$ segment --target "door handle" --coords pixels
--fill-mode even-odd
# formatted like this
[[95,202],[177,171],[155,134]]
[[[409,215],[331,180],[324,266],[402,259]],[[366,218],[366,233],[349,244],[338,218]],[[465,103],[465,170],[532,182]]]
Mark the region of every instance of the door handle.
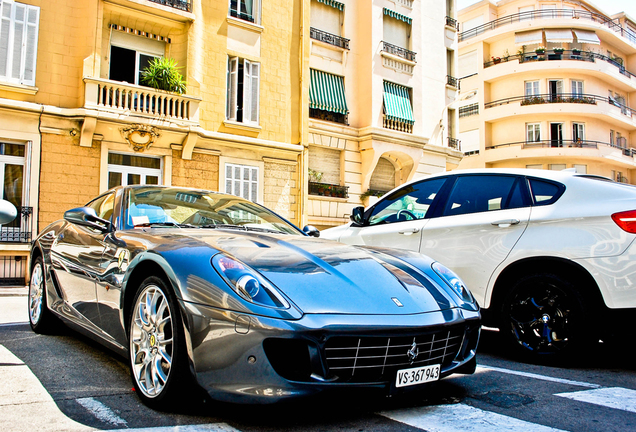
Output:
[[421,230],[418,228],[413,228],[411,229],[404,230],[402,231],[398,231],[398,234],[407,235],[411,235],[411,234],[419,232]]
[[511,226],[513,225],[517,225],[521,222],[520,221],[519,219],[511,219],[507,220],[503,220],[497,221],[490,223],[494,226],[497,226],[502,228],[506,228]]

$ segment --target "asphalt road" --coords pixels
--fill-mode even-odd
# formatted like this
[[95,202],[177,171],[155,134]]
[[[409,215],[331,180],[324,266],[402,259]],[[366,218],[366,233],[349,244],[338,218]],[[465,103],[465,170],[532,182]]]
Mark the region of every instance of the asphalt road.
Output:
[[501,348],[499,334],[485,330],[481,339],[478,371],[475,375],[451,377],[426,386],[423,390],[389,398],[381,394],[367,392],[326,394],[321,396],[273,406],[249,406],[220,404],[195,395],[171,413],[153,411],[142,405],[133,390],[126,361],[69,329],[52,336],[34,334],[26,322],[26,297],[20,292],[0,292],[0,431],[67,431],[138,429],[153,431],[376,431],[529,431],[636,431],[636,367],[634,345],[598,343],[568,365],[535,365],[516,362]]

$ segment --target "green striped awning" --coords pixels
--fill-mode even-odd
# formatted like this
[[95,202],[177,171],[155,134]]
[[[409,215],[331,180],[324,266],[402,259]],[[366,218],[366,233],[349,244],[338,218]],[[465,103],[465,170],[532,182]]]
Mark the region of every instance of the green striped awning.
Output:
[[343,11],[344,7],[344,4],[340,2],[333,0],[316,0],[319,2],[337,9],[341,11]]
[[407,123],[414,124],[414,120],[412,107],[408,90],[408,88],[391,82],[384,81],[384,91],[383,95],[384,105],[384,113],[388,119]]
[[345,114],[349,113],[346,102],[343,77],[312,69],[310,69],[310,76],[311,80],[309,94],[310,108]]
[[412,18],[406,16],[398,13],[390,9],[386,8],[384,8],[384,15],[387,15],[391,17],[404,22],[410,25],[412,22]]

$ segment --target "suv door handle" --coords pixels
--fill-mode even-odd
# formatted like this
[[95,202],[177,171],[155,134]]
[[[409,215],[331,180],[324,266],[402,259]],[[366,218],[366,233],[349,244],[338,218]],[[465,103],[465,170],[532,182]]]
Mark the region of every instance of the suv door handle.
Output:
[[494,226],[497,226],[502,228],[506,228],[510,226],[519,224],[521,220],[517,219],[511,219],[507,220],[503,220],[497,221],[490,223]]
[[419,232],[421,230],[418,228],[411,228],[413,229],[402,230],[404,231],[399,231],[398,234],[407,235],[411,235],[411,234]]

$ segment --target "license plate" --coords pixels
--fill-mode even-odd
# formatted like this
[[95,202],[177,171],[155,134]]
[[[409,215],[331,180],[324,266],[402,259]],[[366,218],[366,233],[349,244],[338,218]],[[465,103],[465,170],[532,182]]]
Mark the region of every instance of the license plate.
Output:
[[414,368],[399,370],[396,377],[396,387],[404,387],[438,380],[440,373],[440,365],[432,365],[428,366]]

